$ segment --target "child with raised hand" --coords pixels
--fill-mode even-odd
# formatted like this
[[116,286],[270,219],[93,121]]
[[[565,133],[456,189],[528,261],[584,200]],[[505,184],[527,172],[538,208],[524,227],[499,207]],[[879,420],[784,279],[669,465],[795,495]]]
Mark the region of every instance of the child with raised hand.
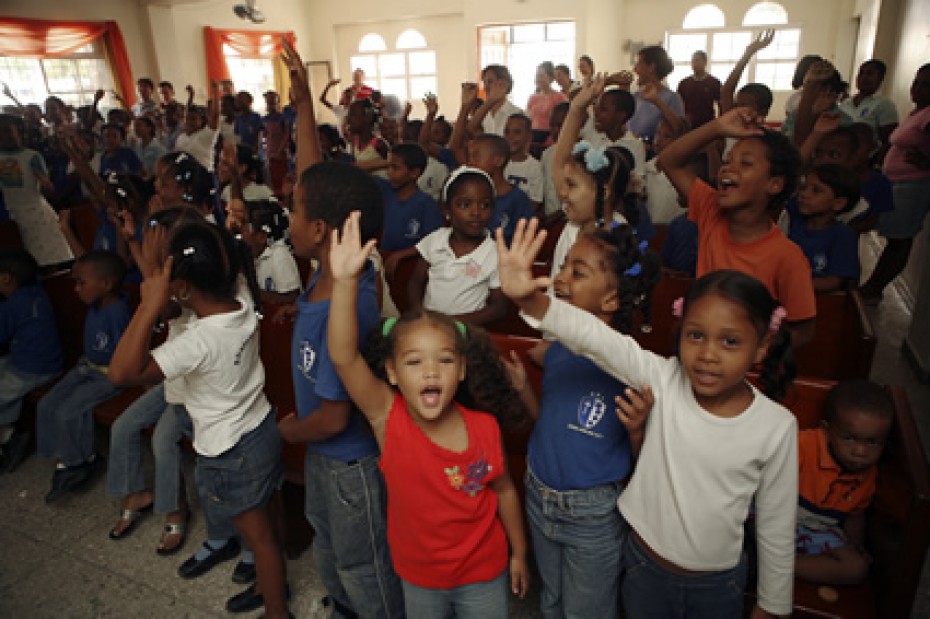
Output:
[[[653,395],[647,386],[639,394],[560,343],[544,341],[529,351],[530,359],[543,366],[541,407],[527,384],[525,370],[516,357],[508,364],[513,382],[536,422],[529,441],[526,481],[526,510],[542,586],[540,607],[543,617],[616,618],[619,609],[620,555],[618,551],[623,539],[623,521],[616,505],[643,441],[643,429]],[[629,334],[640,299],[649,295],[659,276],[658,258],[644,250],[628,225],[619,225],[582,234],[571,248],[554,282],[555,297],[584,310],[620,332]],[[617,416],[609,410],[615,400],[619,408]]]
[[[743,552],[743,526],[752,500],[756,506],[759,555],[758,602],[751,615],[758,618],[791,613],[794,558],[795,494],[797,490],[797,430],[794,415],[765,396],[779,397],[793,376],[788,335],[780,323],[784,312],[760,282],[737,271],[718,271],[698,279],[682,303],[678,356],[669,360],[644,350],[630,337],[622,335],[596,317],[542,292],[552,280],[532,277],[532,264],[545,238],[533,221],[519,223],[510,248],[497,236],[503,290],[525,313],[541,321],[541,329],[576,353],[585,355],[612,376],[630,385],[651,385],[656,395],[635,473],[617,503],[631,530],[622,547],[622,567],[627,571],[621,591],[627,617],[683,617],[692,615],[741,618],[746,568]],[[746,381],[747,371],[762,363],[762,392]]]
[[544,182],[542,168],[539,160],[532,156],[529,151],[533,135],[531,120],[523,114],[514,114],[507,121],[504,132],[504,137],[510,148],[510,157],[504,171],[504,175],[508,182],[524,191],[538,211],[542,204],[544,189]]
[[424,97],[423,102],[427,112],[416,140],[428,155],[426,167],[418,180],[418,185],[422,191],[427,192],[436,202],[440,199],[441,189],[449,175],[450,170],[456,167],[451,151],[448,147],[452,134],[452,125],[442,116],[437,116],[439,109],[439,104],[436,95],[429,93]]
[[[800,160],[797,151],[784,135],[760,128],[758,116],[749,108],[736,108],[671,143],[658,159],[658,168],[664,172],[680,194],[688,196],[689,218],[698,225],[699,235],[697,277],[721,269],[740,270],[760,280],[786,310],[794,346],[801,346],[812,338],[816,305],[809,264],[800,248],[789,240],[772,222],[772,215],[795,190]],[[739,138],[718,173],[717,191],[700,179],[690,165],[691,158],[713,141],[724,137]]]
[[[201,503],[211,505],[218,517],[230,519],[255,556],[259,592],[263,597],[267,617],[287,617],[284,561],[265,508],[281,480],[280,438],[275,423],[275,415],[263,392],[265,374],[259,356],[258,319],[254,309],[236,298],[242,263],[232,237],[223,229],[207,223],[191,223],[175,228],[168,242],[168,258],[142,284],[142,301],[113,356],[109,378],[115,385],[151,384],[184,376],[183,403],[194,424],[194,448],[197,454],[196,476]],[[151,332],[172,296],[198,317],[175,338],[150,352]],[[156,228],[155,243],[161,243],[165,232]]]
[[[368,419],[382,452],[380,468],[384,472],[388,495],[388,537],[396,569],[403,582],[406,611],[408,617],[507,617],[507,587],[522,599],[528,587],[525,538],[517,493],[506,467],[499,426],[494,416],[468,409],[453,400],[463,386],[476,403],[503,416],[516,402],[496,353],[481,332],[436,313],[419,311],[383,325],[377,376],[373,373],[358,350],[358,325],[351,312],[357,297],[359,276],[375,243],[369,240],[362,248],[357,211],[346,221],[341,238],[332,243],[329,260],[334,279],[328,345],[332,360],[352,399]],[[508,540],[511,548],[508,579]]]
[[799,502],[797,532],[797,554],[795,568],[797,576],[810,582],[832,584],[856,584],[868,577],[869,561],[863,548],[866,521],[865,515],[876,490],[877,464],[893,422],[894,406],[887,392],[879,384],[862,380],[840,381],[827,396],[825,417],[821,427],[801,431],[798,438],[799,460]]
[[479,325],[488,323],[503,317],[507,308],[506,301],[499,288],[497,273],[497,258],[489,229],[489,222],[495,207],[496,192],[492,178],[480,169],[462,166],[451,174],[443,190],[442,207],[449,226],[438,229],[427,236],[416,245],[417,260],[408,283],[408,303],[411,308],[421,308],[455,317],[464,322]]

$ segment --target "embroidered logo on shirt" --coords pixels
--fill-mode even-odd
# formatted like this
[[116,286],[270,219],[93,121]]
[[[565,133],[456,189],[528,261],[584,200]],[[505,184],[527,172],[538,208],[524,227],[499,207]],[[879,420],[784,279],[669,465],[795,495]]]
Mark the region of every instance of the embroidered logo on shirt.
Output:
[[309,341],[305,340],[301,342],[299,349],[299,368],[304,377],[308,380],[315,383],[316,382],[315,378],[311,375],[311,371],[315,362],[316,357],[316,353],[312,345]]
[[479,264],[473,259],[469,259],[465,266],[464,272],[465,276],[473,279],[477,279],[481,274],[481,268]]
[[811,261],[812,263],[812,268],[814,273],[823,273],[827,266],[827,256],[823,253],[818,253],[813,256]]
[[106,332],[98,331],[95,336],[95,342],[94,340],[93,350],[100,351],[106,351],[109,343],[109,337]]
[[419,232],[421,225],[419,221],[415,219],[408,220],[406,238],[419,238],[420,234]]
[[461,491],[473,497],[485,487],[484,481],[492,470],[493,466],[488,464],[485,458],[482,457],[467,466],[467,470],[463,472],[459,466],[444,469],[450,484],[453,489]]
[[602,394],[597,392],[590,392],[588,395],[583,397],[580,402],[577,411],[577,416],[579,425],[572,424],[568,424],[569,428],[596,438],[602,438],[603,434],[594,431],[594,429],[600,422],[603,418],[608,408],[607,402]]

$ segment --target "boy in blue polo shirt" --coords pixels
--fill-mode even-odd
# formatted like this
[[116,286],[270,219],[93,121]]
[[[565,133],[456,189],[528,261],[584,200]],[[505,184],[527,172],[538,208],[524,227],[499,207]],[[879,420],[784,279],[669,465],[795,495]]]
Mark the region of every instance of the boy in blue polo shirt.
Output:
[[132,314],[121,289],[126,272],[126,264],[119,256],[111,252],[95,250],[85,254],[76,261],[72,269],[77,297],[89,307],[84,325],[84,356],[39,402],[37,408],[37,446],[39,456],[58,459],[50,491],[45,498],[47,504],[87,485],[102,468],[102,459],[95,454],[93,408],[122,391],[108,380],[107,373],[110,360],[118,342],[130,321]]
[[20,417],[23,397],[31,391],[52,380],[62,369],[63,358],[51,303],[45,291],[37,280],[38,265],[32,256],[23,249],[2,249],[0,255],[0,344],[9,346],[9,354],[0,358],[0,471],[12,471],[24,457],[30,436],[29,432],[15,427]]
[[443,217],[437,204],[429,195],[419,189],[417,181],[427,164],[427,155],[419,145],[411,143],[401,143],[392,147],[388,157],[387,180],[378,179],[384,201],[383,229],[379,247],[382,252],[393,252],[410,249],[409,254],[415,253],[415,245],[423,238],[443,225]]
[[488,174],[494,183],[496,197],[494,209],[487,228],[493,233],[498,228],[503,228],[505,240],[509,244],[519,219],[532,219],[535,215],[535,207],[525,192],[512,184],[505,178],[504,171],[510,159],[510,145],[502,136],[486,133],[478,136],[470,141],[467,147],[467,165],[478,168]]

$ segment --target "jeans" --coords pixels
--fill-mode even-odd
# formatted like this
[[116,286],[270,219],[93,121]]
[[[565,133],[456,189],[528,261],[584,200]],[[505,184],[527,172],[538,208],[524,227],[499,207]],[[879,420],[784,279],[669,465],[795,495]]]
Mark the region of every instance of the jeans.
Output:
[[182,453],[180,441],[184,434],[184,425],[173,409],[177,407],[182,409],[180,417],[184,417],[183,406],[168,404],[164,397],[164,384],[159,384],[146,392],[125,409],[111,427],[110,456],[108,465],[107,488],[108,495],[121,497],[145,490],[146,485],[143,467],[142,442],[144,430],[157,424],[152,443],[155,466],[154,493],[154,509],[156,513],[168,513],[177,511],[180,507]]
[[35,374],[20,371],[14,367],[8,357],[0,357],[0,426],[15,424],[20,417],[23,399],[28,393],[52,380],[59,373],[43,374]]
[[621,561],[624,573],[622,587],[622,595],[626,616],[630,619],[740,619],[743,615],[743,601],[747,570],[747,560],[744,553],[737,566],[731,569],[702,575],[682,575],[671,572],[656,563],[639,544],[631,532],[624,543]]
[[577,618],[613,619],[619,615],[620,555],[625,527],[616,503],[623,486],[619,483],[601,485],[587,489],[571,491],[556,491],[547,487],[528,470],[526,476],[526,510],[536,559],[541,581],[540,608],[542,616],[548,619]]
[[339,609],[348,609],[366,619],[404,617],[404,604],[400,581],[394,572],[387,543],[386,520],[386,494],[383,477],[378,469],[378,456],[373,454],[353,462],[347,463],[307,450],[305,465],[306,493],[305,513],[316,533],[313,543],[313,555],[322,580],[336,606],[335,618],[350,616]]
[[491,619],[504,618],[508,617],[509,573],[506,569],[497,577],[490,581],[469,584],[447,589],[435,589],[419,587],[402,580],[407,618],[436,619]]
[[94,407],[119,393],[121,389],[110,383],[105,374],[82,359],[39,401],[37,408],[37,444],[39,456],[60,459],[65,466],[71,467],[85,463],[94,453],[94,426],[93,411]]

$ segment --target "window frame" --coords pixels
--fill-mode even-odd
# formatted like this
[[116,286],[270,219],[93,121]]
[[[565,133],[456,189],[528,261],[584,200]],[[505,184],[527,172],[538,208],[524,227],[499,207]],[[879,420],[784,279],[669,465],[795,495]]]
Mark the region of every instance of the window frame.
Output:
[[[388,46],[385,36],[377,32],[369,32],[360,37],[354,53],[350,55],[348,60],[349,66],[348,74],[352,74],[360,66],[355,60],[359,58],[369,59],[377,71],[373,75],[369,70],[364,69],[366,82],[370,87],[381,92],[386,95],[395,95],[395,92],[385,92],[383,88],[383,80],[389,80],[395,82],[402,79],[404,83],[404,93],[396,96],[403,102],[412,102],[420,99],[427,93],[413,92],[413,85],[423,80],[432,78],[434,85],[432,93],[438,89],[439,60],[436,48],[430,44],[428,39],[418,28],[406,28],[394,38],[393,46]],[[411,55],[424,54],[432,54],[433,60],[433,73],[413,73],[411,66]],[[383,57],[395,57],[400,56],[403,62],[403,72],[383,75],[381,67]],[[399,38],[408,31],[412,31],[418,34],[426,44],[421,47],[398,47]],[[378,35],[385,43],[385,49],[377,51],[361,51],[361,42],[371,35]]]

